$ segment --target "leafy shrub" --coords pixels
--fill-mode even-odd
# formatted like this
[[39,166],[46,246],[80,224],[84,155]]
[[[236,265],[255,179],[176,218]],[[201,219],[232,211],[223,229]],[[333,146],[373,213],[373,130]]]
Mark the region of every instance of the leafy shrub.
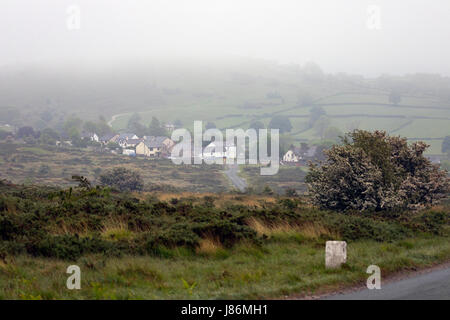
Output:
[[335,210],[368,210],[419,209],[437,202],[446,196],[450,188],[450,184],[445,172],[422,155],[428,146],[422,142],[418,142],[408,145],[406,138],[394,137],[387,136],[385,132],[376,131],[372,133],[367,131],[355,130],[343,140],[343,145],[336,145],[326,152],[327,160],[320,166],[312,163],[306,180],[313,202],[323,208]]
[[109,170],[104,173],[100,175],[100,180],[103,185],[110,186],[117,189],[121,191],[129,191],[142,190],[144,185],[143,180],[140,175],[140,174],[135,171],[130,170],[122,167],[118,167],[111,170]]

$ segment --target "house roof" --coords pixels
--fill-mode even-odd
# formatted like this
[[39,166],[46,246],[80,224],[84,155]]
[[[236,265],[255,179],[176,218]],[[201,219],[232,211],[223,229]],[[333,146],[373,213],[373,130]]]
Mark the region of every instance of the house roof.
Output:
[[116,135],[112,133],[110,134],[106,134],[99,138],[100,141],[109,141],[116,136]]
[[133,133],[123,133],[119,135],[118,140],[122,140],[133,139],[134,135],[135,136],[137,135]]
[[145,136],[144,139],[145,139],[144,143],[149,147],[157,147],[157,148],[166,146],[165,145],[164,142],[165,141],[170,138],[163,136]]
[[[224,142],[222,146],[225,147],[235,147],[235,144],[233,142],[229,142],[228,141]],[[205,147],[205,149],[215,148],[216,146],[215,142],[214,141],[212,142]]]
[[143,140],[139,139],[129,139],[125,142],[128,144],[137,144],[141,142]]
[[311,145],[306,151],[299,147],[295,147],[288,150],[291,151],[297,156],[299,156],[307,158],[312,158],[316,156],[317,150],[319,148],[315,145]]
[[144,139],[148,141],[156,140],[157,141],[163,142],[167,139],[169,139],[168,137],[164,136],[144,136]]
[[155,139],[151,140],[146,140],[142,142],[148,147],[151,148],[161,148],[165,146],[162,141]]

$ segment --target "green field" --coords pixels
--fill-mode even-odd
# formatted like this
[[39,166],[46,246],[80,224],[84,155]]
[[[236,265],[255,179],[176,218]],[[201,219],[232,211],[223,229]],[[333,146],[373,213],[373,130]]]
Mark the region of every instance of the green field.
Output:
[[[330,123],[344,133],[354,129],[383,130],[410,138],[424,138],[431,146],[429,154],[441,154],[442,137],[450,135],[450,101],[448,97],[449,79],[438,75],[412,74],[401,76],[383,76],[372,79],[357,75],[341,74],[326,74],[316,65],[284,65],[268,61],[236,58],[222,61],[186,61],[175,64],[160,62],[154,62],[132,68],[120,67],[110,70],[104,70],[90,77],[75,72],[66,74],[62,77],[35,74],[32,70],[24,71],[23,77],[5,76],[2,85],[4,89],[0,97],[0,125],[12,124],[19,126],[30,125],[39,130],[49,127],[61,129],[69,115],[75,115],[84,120],[98,120],[99,116],[110,121],[114,115],[113,128],[125,131],[129,119],[135,112],[141,115],[141,124],[148,126],[154,116],[164,123],[181,120],[183,127],[192,128],[194,120],[211,121],[220,129],[236,127],[247,128],[253,120],[261,120],[266,126],[274,115],[285,115],[289,117],[293,127],[290,133],[296,141],[317,141],[319,137],[313,130],[304,132],[313,106],[321,106],[325,111]],[[401,98],[397,105],[390,104],[389,97],[394,90],[399,90]],[[52,120],[41,117],[44,110]],[[58,90],[55,90],[54,83],[58,83]]]
[[[316,103],[322,106],[330,120],[330,126],[334,126],[344,132],[355,129],[376,130],[384,130],[391,134],[414,138],[424,139],[431,146],[427,153],[432,154],[441,154],[441,147],[443,138],[450,134],[450,104],[437,102],[431,98],[403,97],[399,105],[389,105],[387,94],[342,94],[317,100]],[[291,95],[281,103],[264,97],[262,92],[258,98],[254,93],[252,103],[259,107],[255,109],[247,109],[241,108],[250,93],[246,92],[239,99],[234,96],[230,99],[214,97],[207,99],[200,99],[188,103],[183,100],[177,103],[159,107],[155,107],[150,111],[140,113],[143,123],[149,123],[153,116],[168,122],[176,120],[178,115],[184,114],[181,118],[185,127],[191,128],[194,120],[212,121],[220,128],[242,127],[247,128],[252,120],[259,120],[267,125],[274,114],[288,115],[293,127],[290,135],[297,140],[308,141],[317,140],[317,136],[313,129],[304,131],[309,118],[309,113],[312,106],[296,107],[295,97]],[[131,113],[120,116],[112,123],[114,128],[123,129],[126,125]]]
[[[254,247],[243,245],[217,253],[213,251],[199,256],[186,255],[185,250],[175,251],[167,258],[126,256],[119,258],[107,258],[96,255],[87,256],[75,261],[65,261],[24,256],[15,257],[13,261],[6,264],[0,262],[0,299],[211,299],[246,299],[283,298],[290,295],[303,296],[320,294],[357,285],[363,286],[367,278],[366,268],[373,263],[381,268],[383,278],[393,273],[404,272],[432,266],[437,263],[447,261],[450,257],[449,237],[432,238],[422,237],[407,239],[386,244],[369,241],[352,242],[349,246],[348,261],[344,268],[336,270],[327,270],[324,266],[324,245],[312,242],[300,243],[293,238],[287,239],[270,243],[262,247]],[[65,285],[68,275],[64,272],[71,263],[81,267],[81,290],[68,290]]]

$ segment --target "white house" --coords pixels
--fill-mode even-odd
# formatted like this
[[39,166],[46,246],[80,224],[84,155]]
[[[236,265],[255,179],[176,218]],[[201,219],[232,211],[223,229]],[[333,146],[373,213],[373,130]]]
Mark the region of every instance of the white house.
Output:
[[122,153],[125,155],[130,156],[136,156],[136,154],[135,150],[131,149],[123,149]]
[[99,138],[97,134],[95,133],[87,132],[83,132],[81,135],[81,139],[84,139],[89,140],[95,142],[99,142]]
[[116,140],[116,141],[122,148],[133,147],[137,145],[140,141],[135,141],[140,138],[135,134],[133,133],[123,133],[122,132]]
[[118,143],[122,148],[133,148],[137,146],[142,140],[143,139],[130,139],[126,140],[119,140]]
[[212,142],[204,148],[203,153],[203,158],[211,159],[216,158],[236,159],[237,156],[236,145],[232,143],[225,142],[222,147],[222,150],[218,150],[218,146],[216,142]]
[[291,146],[291,147],[283,156],[283,162],[289,163],[304,162],[308,161],[309,160],[313,160],[317,158],[318,151],[318,147],[315,145],[310,146],[306,144],[302,144],[302,147],[297,147]]
[[301,158],[301,156],[294,151],[296,150],[288,150],[284,156],[283,157],[283,161],[286,162],[298,162]]

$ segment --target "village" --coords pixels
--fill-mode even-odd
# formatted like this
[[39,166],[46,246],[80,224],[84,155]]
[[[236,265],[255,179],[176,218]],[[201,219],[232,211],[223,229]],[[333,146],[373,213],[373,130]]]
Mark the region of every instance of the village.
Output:
[[[8,143],[15,143],[31,145],[51,145],[67,149],[77,148],[89,150],[94,152],[109,153],[131,157],[146,157],[150,159],[171,159],[171,152],[176,143],[168,135],[177,127],[171,123],[163,125],[165,135],[144,135],[140,136],[133,132],[128,132],[116,133],[110,132],[102,135],[96,132],[91,132],[83,131],[75,137],[64,132],[58,133],[51,129],[47,128],[41,131],[32,129],[34,128],[27,126],[18,128],[10,125],[4,125],[0,139]],[[307,166],[309,161],[316,160],[322,160],[324,156],[322,151],[326,149],[326,145],[314,144],[303,142],[296,146],[292,143],[287,150],[280,150],[280,165],[291,166]],[[192,153],[193,157],[198,157],[205,160],[223,159],[224,163],[233,163],[239,156],[243,157],[243,153],[238,155],[238,149],[234,143],[227,142],[223,144],[223,150],[219,150],[219,146],[213,141],[203,143],[201,154],[197,155],[194,154],[194,147]],[[4,130],[7,127],[8,131]]]
[[[86,141],[100,144],[103,149],[106,149],[115,154],[120,154],[133,157],[138,156],[161,159],[171,159],[171,152],[176,143],[169,136],[145,136],[139,137],[137,134],[128,132],[117,134],[110,133],[99,137],[96,133],[90,133],[82,132],[81,139]],[[287,152],[281,154],[280,165],[301,166],[306,166],[310,160],[319,160],[323,159],[323,151],[326,146],[318,145],[311,145],[307,143],[301,143],[299,147],[291,145]],[[233,163],[237,158],[238,154],[236,145],[228,142],[223,144],[223,150],[218,150],[219,146],[213,142],[207,144],[203,148],[202,155],[197,155],[193,154],[193,157],[199,157],[206,160],[223,159],[225,163]],[[56,145],[66,144],[67,145],[73,145],[69,139],[64,141],[57,141]],[[165,127],[172,128],[170,124]]]

